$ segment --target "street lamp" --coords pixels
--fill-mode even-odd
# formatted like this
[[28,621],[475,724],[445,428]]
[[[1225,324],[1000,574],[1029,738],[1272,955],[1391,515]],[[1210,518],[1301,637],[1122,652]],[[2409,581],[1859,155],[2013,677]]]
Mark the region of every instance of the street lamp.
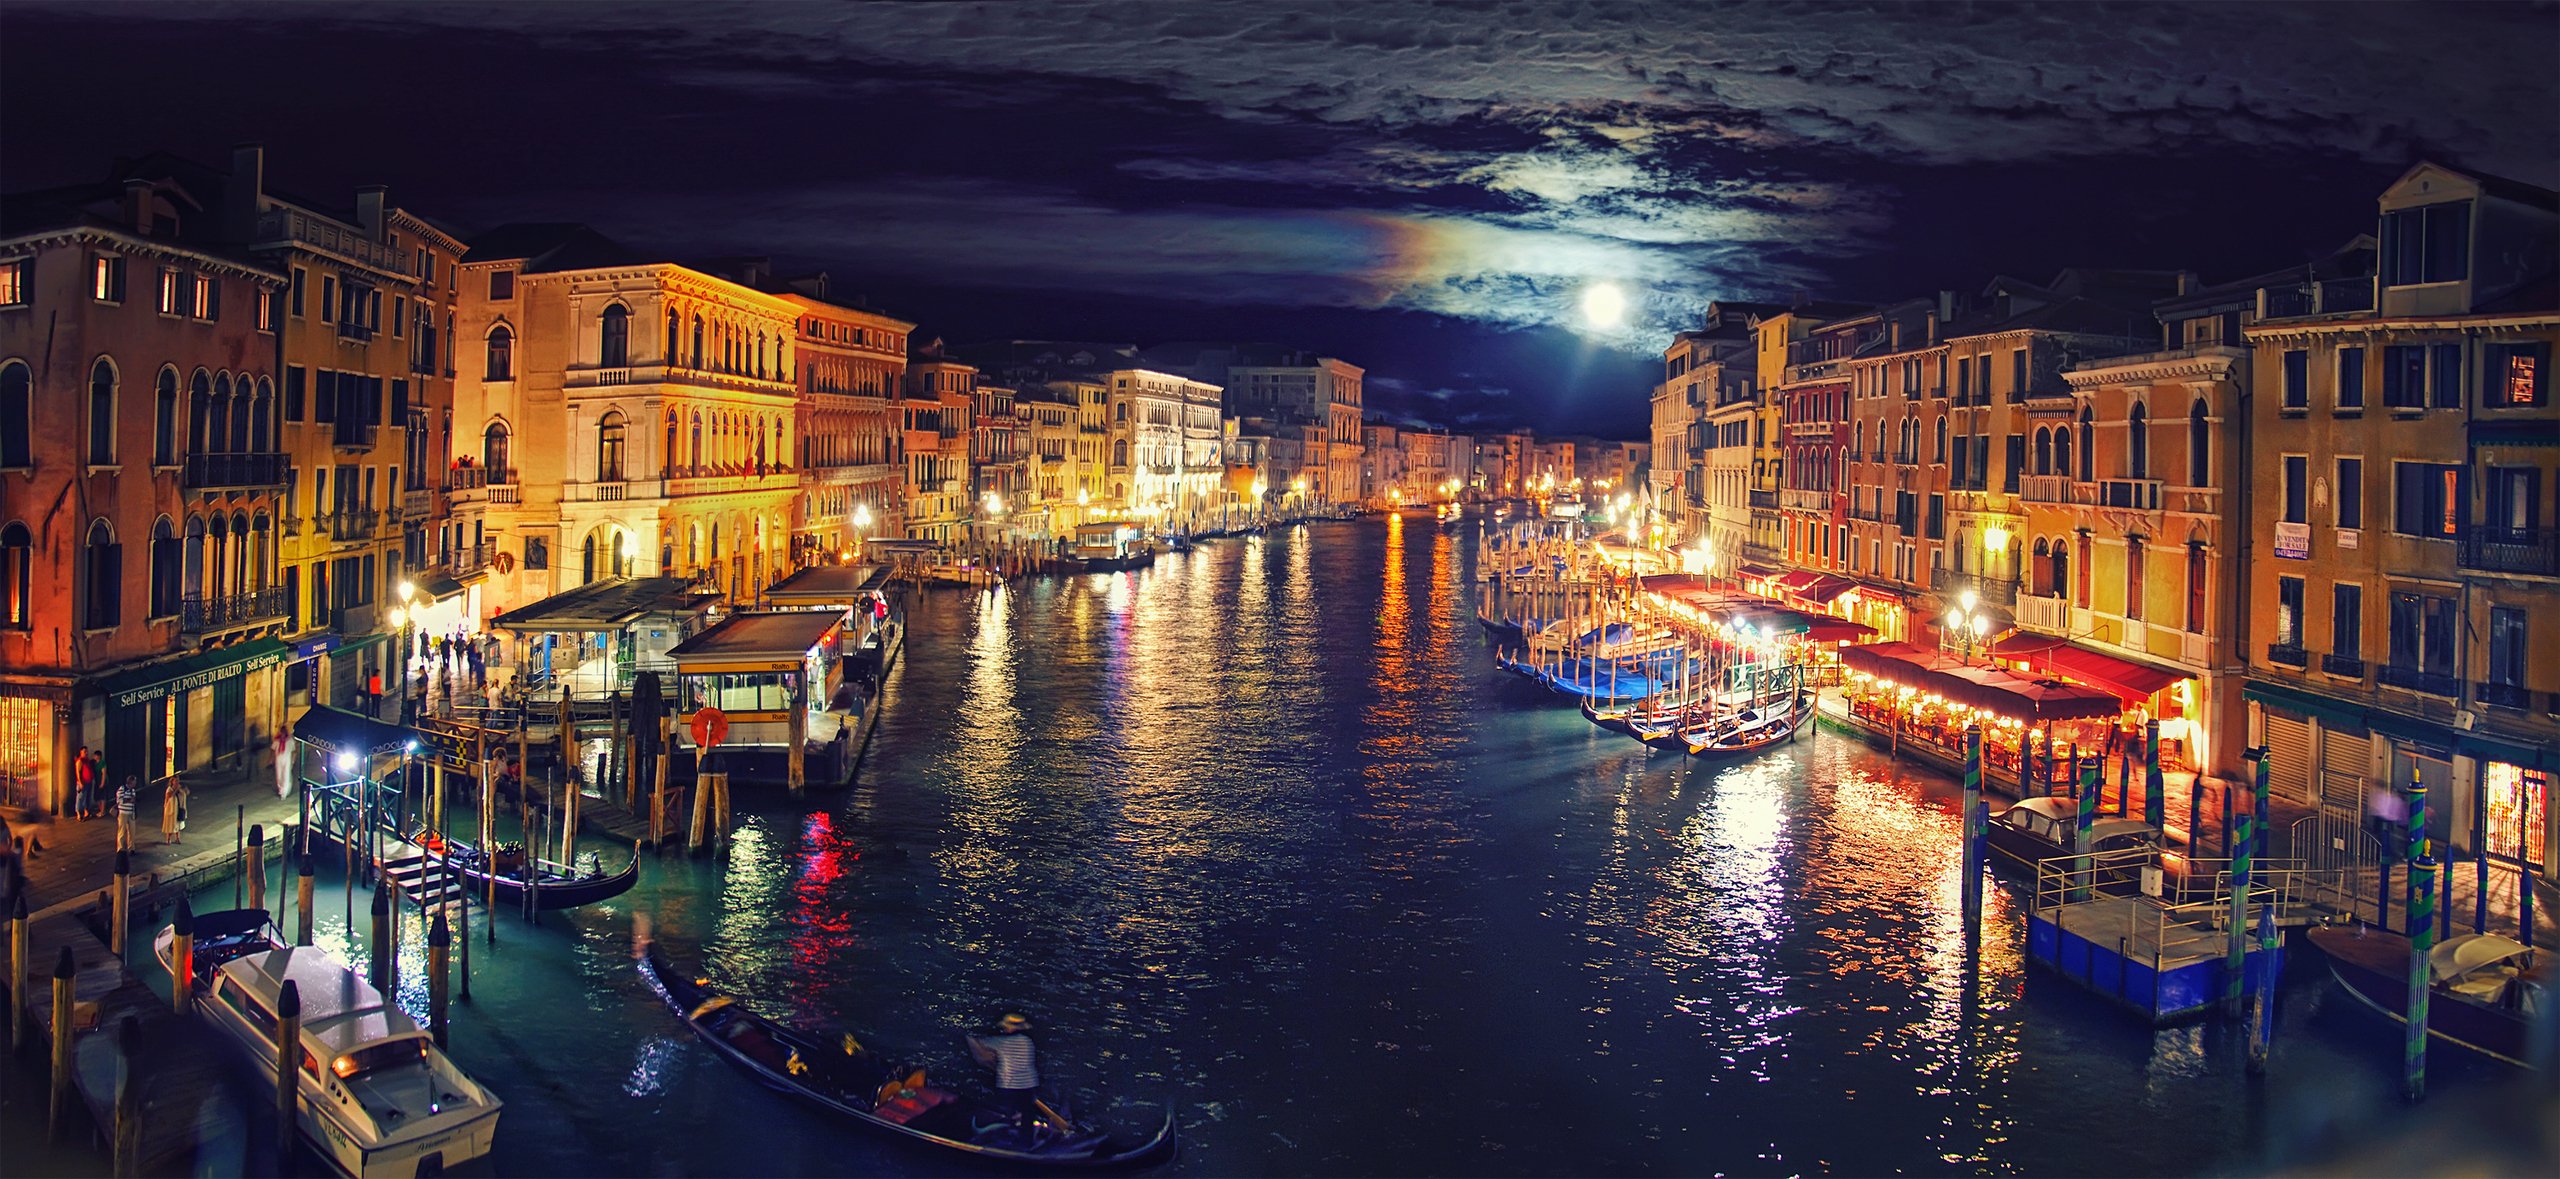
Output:
[[[1960,661],[1969,664],[1972,648],[1985,629],[1985,619],[1975,611],[1979,601],[1977,593],[1969,587],[1959,595],[1959,606],[1948,615],[1948,628],[1954,631],[1959,639]],[[1945,648],[1943,631],[1940,637],[1940,648]]]

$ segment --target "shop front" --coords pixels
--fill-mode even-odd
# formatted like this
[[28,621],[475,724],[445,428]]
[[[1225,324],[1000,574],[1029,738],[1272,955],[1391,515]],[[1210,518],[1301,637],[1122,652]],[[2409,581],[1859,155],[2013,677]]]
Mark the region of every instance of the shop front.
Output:
[[75,681],[69,679],[0,676],[0,806],[30,811],[67,809],[71,747],[68,734]]
[[1829,718],[1870,740],[1952,770],[1961,769],[1967,727],[1978,726],[1983,736],[1984,779],[2022,795],[2038,794],[2065,784],[2073,751],[2085,758],[2102,754],[2122,739],[2123,706],[2115,695],[2048,679],[2034,679],[1903,644],[1887,642],[1841,647],[1840,660],[1847,673],[1838,710]]
[[241,772],[251,767],[280,720],[280,673],[292,649],[280,640],[265,638],[122,671],[98,679],[95,711],[101,721],[102,779],[112,785],[132,775],[147,786],[175,773],[194,771]]

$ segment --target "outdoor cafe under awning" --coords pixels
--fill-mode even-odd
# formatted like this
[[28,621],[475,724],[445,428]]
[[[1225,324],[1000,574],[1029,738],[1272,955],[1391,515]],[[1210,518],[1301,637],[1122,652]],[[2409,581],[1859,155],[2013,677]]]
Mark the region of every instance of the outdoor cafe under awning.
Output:
[[2021,663],[2030,669],[2043,670],[2107,691],[2128,703],[2140,703],[2188,675],[2109,654],[2057,636],[2029,631],[2017,631],[1994,642],[1989,649],[1992,655]]

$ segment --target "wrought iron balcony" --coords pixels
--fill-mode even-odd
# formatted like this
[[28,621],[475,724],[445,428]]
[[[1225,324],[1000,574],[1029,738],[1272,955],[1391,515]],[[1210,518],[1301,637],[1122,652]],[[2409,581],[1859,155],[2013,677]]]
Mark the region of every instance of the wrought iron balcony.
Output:
[[2359,658],[2325,653],[2321,658],[2321,667],[2324,672],[2337,676],[2360,679],[2364,676],[2366,664]]
[[2267,651],[2267,658],[2270,663],[2289,666],[2296,668],[2305,668],[2308,664],[2308,654],[2304,647],[2297,643],[2291,644],[2278,642],[2269,644]]
[[375,444],[378,427],[370,423],[340,421],[333,424],[332,441],[334,447],[347,450],[371,450]]
[[2483,704],[2522,710],[2531,708],[2532,692],[2525,685],[2515,684],[2484,683],[2475,684],[2476,698]]
[[190,453],[184,458],[183,485],[190,489],[212,489],[238,487],[266,487],[282,485],[288,457],[279,453]]
[[321,522],[334,541],[358,541],[370,539],[379,522],[380,514],[372,510],[350,509],[315,517],[315,522]]
[[2453,675],[2426,672],[2414,667],[2387,663],[2377,667],[2377,679],[2382,684],[2438,696],[2453,697],[2460,693],[2462,683]]
[[2461,537],[2459,562],[2462,567],[2493,572],[2548,575],[2560,574],[2560,528],[2512,529],[2475,526],[2466,530]]
[[2017,598],[2018,582],[2013,579],[1993,578],[1973,573],[1939,568],[1931,570],[1932,590],[1942,595],[1957,595],[1971,588],[1983,603],[2007,607],[2013,606]]
[[285,587],[273,586],[265,589],[226,595],[204,596],[190,595],[182,598],[179,611],[181,633],[200,634],[285,618],[291,607],[291,595]]

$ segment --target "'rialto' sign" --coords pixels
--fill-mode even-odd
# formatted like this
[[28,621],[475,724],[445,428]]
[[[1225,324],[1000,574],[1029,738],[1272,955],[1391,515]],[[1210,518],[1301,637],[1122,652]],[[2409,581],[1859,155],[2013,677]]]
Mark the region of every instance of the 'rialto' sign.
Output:
[[278,649],[197,671],[175,679],[163,681],[115,694],[115,701],[119,707],[131,707],[158,699],[166,695],[191,691],[256,670],[278,665],[285,661],[286,651]]

